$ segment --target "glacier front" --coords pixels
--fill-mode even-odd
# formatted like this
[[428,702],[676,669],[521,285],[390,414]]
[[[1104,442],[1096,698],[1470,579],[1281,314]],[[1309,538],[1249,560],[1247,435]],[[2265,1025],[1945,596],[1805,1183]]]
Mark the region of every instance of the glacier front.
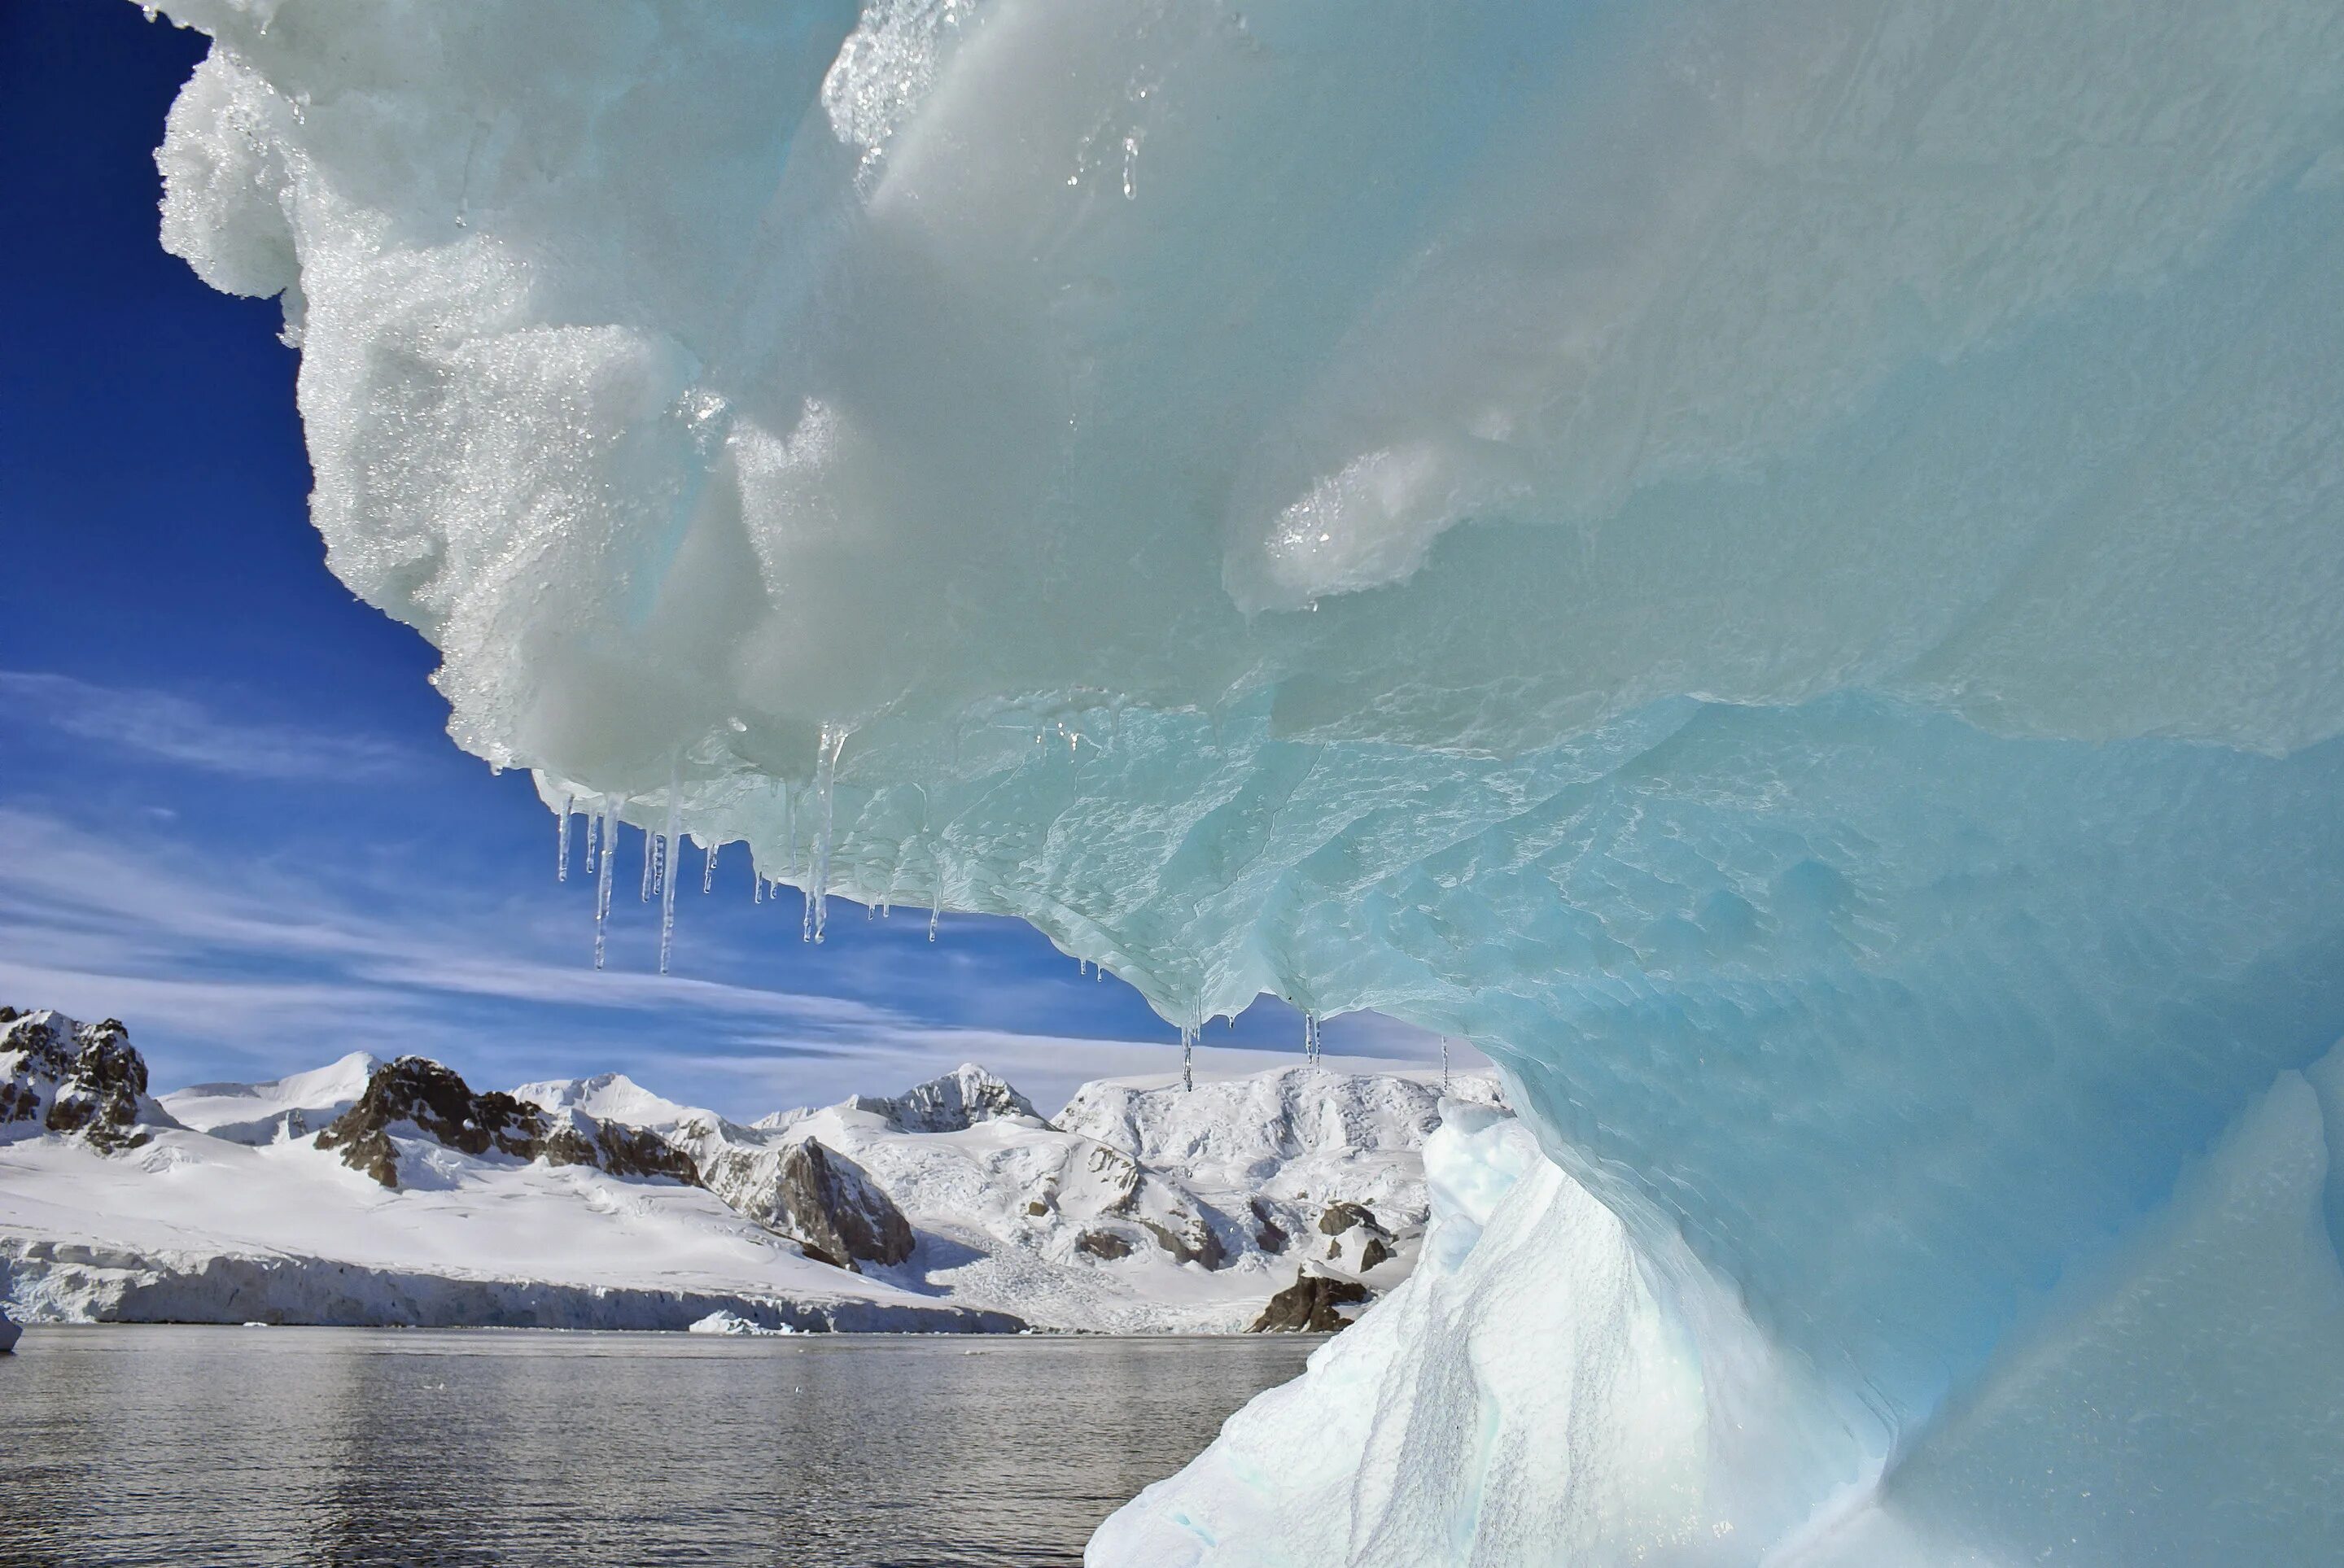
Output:
[[[1102,1536],[1110,1562],[1746,1562],[1853,1550],[1856,1560],[2317,1563],[2344,1555],[2336,1416],[2344,1178],[2329,1170],[2344,1029],[2344,15],[2330,0],[165,0],[217,41],[171,116],[163,238],[217,287],[283,298],[330,565],[440,648],[455,739],[614,839],[745,843],[761,876],[808,891],[803,934],[818,940],[830,897],[1016,915],[1137,986],[1184,1031],[1275,993],[1316,1014],[1372,1007],[1471,1040],[1497,1061],[1553,1171],[1504,1214],[1468,1204],[1454,1233],[1481,1239],[1416,1292],[1460,1302],[1486,1372],[1449,1377],[1426,1410],[1477,1409],[1554,1376],[1639,1391],[1651,1420],[1521,1424],[1534,1451],[1441,1472],[1475,1507],[1430,1513],[1367,1507],[1401,1472],[1361,1462],[1363,1511],[1418,1534],[1282,1536],[1277,1508],[1227,1533]],[[1392,1349],[1391,1378],[1317,1377],[1329,1408],[1406,1424],[1434,1344]],[[1592,1282],[1617,1333],[1570,1313],[1489,1311],[1509,1279]],[[1662,1465],[1691,1511],[1658,1518],[1620,1478]]]

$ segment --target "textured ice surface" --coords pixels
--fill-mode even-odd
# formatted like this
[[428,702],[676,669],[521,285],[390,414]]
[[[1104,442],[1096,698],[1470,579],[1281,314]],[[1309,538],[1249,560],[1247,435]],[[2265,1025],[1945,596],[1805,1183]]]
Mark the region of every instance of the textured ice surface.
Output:
[[1152,1487],[1100,1529],[1089,1563],[1164,1568],[1219,1564],[1600,1563],[1746,1557],[1738,1532],[1771,1541],[1800,1495],[1858,1474],[1864,1457],[1846,1422],[1832,1419],[1820,1392],[1775,1361],[1739,1308],[1677,1248],[1661,1268],[1637,1249],[1618,1217],[1540,1153],[1527,1129],[1484,1108],[1452,1103],[1424,1152],[1434,1220],[1416,1273],[1313,1358],[1304,1379],[1262,1396],[1228,1422],[1217,1443],[1178,1476]]
[[[1320,1013],[1369,1005],[1473,1040],[1513,1076],[1545,1146],[1657,1259],[1679,1242],[1744,1301],[1754,1330],[1899,1443],[2006,1372],[2021,1327],[2170,1195],[2184,1161],[2344,1029],[2344,14],[2329,0],[1478,5],[908,0],[854,6],[498,0],[174,0],[166,9],[220,40],[171,116],[164,238],[219,287],[285,296],[329,562],[357,591],[439,644],[456,739],[581,807],[751,849],[761,873],[817,892],[1022,915],[1188,1026],[1271,990]],[[2275,1485],[2247,1506],[2314,1539],[2309,1485]]]

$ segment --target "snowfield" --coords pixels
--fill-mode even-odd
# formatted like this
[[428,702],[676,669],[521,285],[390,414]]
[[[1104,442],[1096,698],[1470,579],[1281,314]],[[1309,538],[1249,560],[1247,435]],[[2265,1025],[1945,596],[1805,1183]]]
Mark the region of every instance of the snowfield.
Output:
[[[120,1152],[25,1121],[0,1129],[0,1299],[31,1321],[180,1321],[777,1331],[796,1330],[1242,1332],[1305,1270],[1387,1291],[1409,1275],[1427,1217],[1421,1149],[1440,1118],[1437,1075],[1396,1067],[1362,1074],[1308,1065],[1179,1086],[1176,1078],[1122,1078],[1086,1084],[1053,1124],[1002,1081],[973,1065],[902,1095],[776,1113],[753,1127],[667,1101],[617,1074],[523,1085],[512,1097],[551,1117],[646,1130],[688,1156],[700,1183],[451,1148],[411,1121],[389,1126],[392,1186],[321,1132],[405,1075],[403,1066],[356,1056],[268,1084],[201,1084],[160,1097]],[[908,1256],[840,1267],[814,1254],[843,1217],[807,1207],[851,1201],[897,1212],[911,1229]],[[815,1144],[837,1190],[818,1193],[790,1176]],[[24,1052],[0,1051],[0,1070],[55,1098]],[[0,1032],[40,1026],[69,1038],[82,1025],[38,1012]],[[1455,1094],[1493,1101],[1491,1080],[1459,1078]]]

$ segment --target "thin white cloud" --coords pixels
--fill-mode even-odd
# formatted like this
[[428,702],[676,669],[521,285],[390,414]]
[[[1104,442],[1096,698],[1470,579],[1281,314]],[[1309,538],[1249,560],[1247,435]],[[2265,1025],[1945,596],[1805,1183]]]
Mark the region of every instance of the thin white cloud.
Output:
[[[893,1092],[972,1060],[1010,1079],[1047,1113],[1090,1078],[1177,1072],[1177,1039],[1116,1040],[945,1025],[901,1008],[846,997],[586,966],[573,924],[520,910],[469,907],[409,884],[358,881],[301,859],[251,859],[166,836],[106,837],[40,810],[0,805],[0,1000],[126,1019],[136,1039],[173,1038],[199,1046],[203,1064],[157,1059],[157,1088],[191,1076],[276,1077],[360,1048],[388,1056],[413,1050],[460,1062],[494,1084],[621,1070],[670,1097],[746,1117],[793,1105],[832,1103],[852,1092]],[[1440,1038],[1370,1013],[1329,1020],[1324,1040],[1346,1066],[1437,1061]],[[1206,1044],[1197,1051],[1207,1075],[1294,1064],[1295,1051]],[[960,1002],[988,982],[974,973],[955,986]],[[1459,1048],[1459,1070],[1485,1067],[1478,1053]],[[1029,982],[1012,975],[1005,988],[1015,995]],[[497,1018],[490,1031],[464,1020]],[[476,1004],[510,1004],[490,1015]]]
[[[393,898],[379,905],[338,898],[319,879],[288,873],[284,867],[202,855],[171,840],[116,841],[42,812],[0,806],[0,1000],[131,1020],[136,1034],[143,1021],[288,1070],[354,1049],[504,1055],[575,1034],[581,1017],[644,1019],[646,1030],[687,1020],[706,1035],[786,1030],[814,1038],[879,1034],[914,1023],[902,1013],[847,998],[623,971],[595,971],[550,951],[542,930],[488,910],[446,912]],[[490,1039],[450,1036],[465,1000],[520,1004],[529,1021]]]
[[201,867],[172,845],[116,843],[42,813],[0,807],[0,927],[21,970],[34,954],[48,954],[53,967],[218,971],[234,960],[308,960],[338,971],[350,994],[436,992],[518,1002],[642,1010],[690,1010],[800,1027],[872,1028],[901,1021],[900,1015],[848,999],[624,971],[595,971],[530,950],[528,930],[480,917],[455,928],[409,910],[383,914],[347,906],[314,884],[262,866]]
[[233,720],[185,696],[156,690],[109,687],[53,673],[0,669],[0,709],[20,723],[40,725],[83,742],[235,778],[298,780],[380,779],[404,771],[413,760],[403,748],[369,737],[321,732],[291,726]]

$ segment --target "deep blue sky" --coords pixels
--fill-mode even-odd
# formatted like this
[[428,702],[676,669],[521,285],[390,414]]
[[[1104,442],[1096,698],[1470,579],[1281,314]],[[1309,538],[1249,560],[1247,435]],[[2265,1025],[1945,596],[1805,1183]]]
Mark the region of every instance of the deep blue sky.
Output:
[[[652,974],[653,920],[621,899],[609,973],[590,970],[591,910],[583,880],[554,885],[552,825],[524,777],[496,778],[445,739],[429,646],[353,598],[328,572],[305,510],[308,475],[276,304],[216,295],[157,245],[156,146],[172,95],[205,50],[204,39],[102,0],[0,0],[0,315],[8,375],[0,379],[0,554],[10,592],[0,616],[0,1001],[124,1019],[163,1088],[202,1079],[274,1077],[357,1049],[433,1054],[488,1085],[618,1068],[669,1095],[739,1114],[897,1088],[970,1057],[1003,1070],[1048,1108],[1085,1077],[1174,1067],[1173,1034],[1120,982],[1094,983],[1022,924],[951,917],[932,949],[922,919],[836,920],[825,948],[798,942],[794,894],[779,910],[753,908],[744,862],[720,867],[715,895],[680,900],[677,977]],[[1207,1066],[1251,1066],[1299,1050],[1299,1020],[1265,1001],[1207,1048]],[[1364,1017],[1329,1026],[1331,1053],[1420,1054],[1430,1042]]]

